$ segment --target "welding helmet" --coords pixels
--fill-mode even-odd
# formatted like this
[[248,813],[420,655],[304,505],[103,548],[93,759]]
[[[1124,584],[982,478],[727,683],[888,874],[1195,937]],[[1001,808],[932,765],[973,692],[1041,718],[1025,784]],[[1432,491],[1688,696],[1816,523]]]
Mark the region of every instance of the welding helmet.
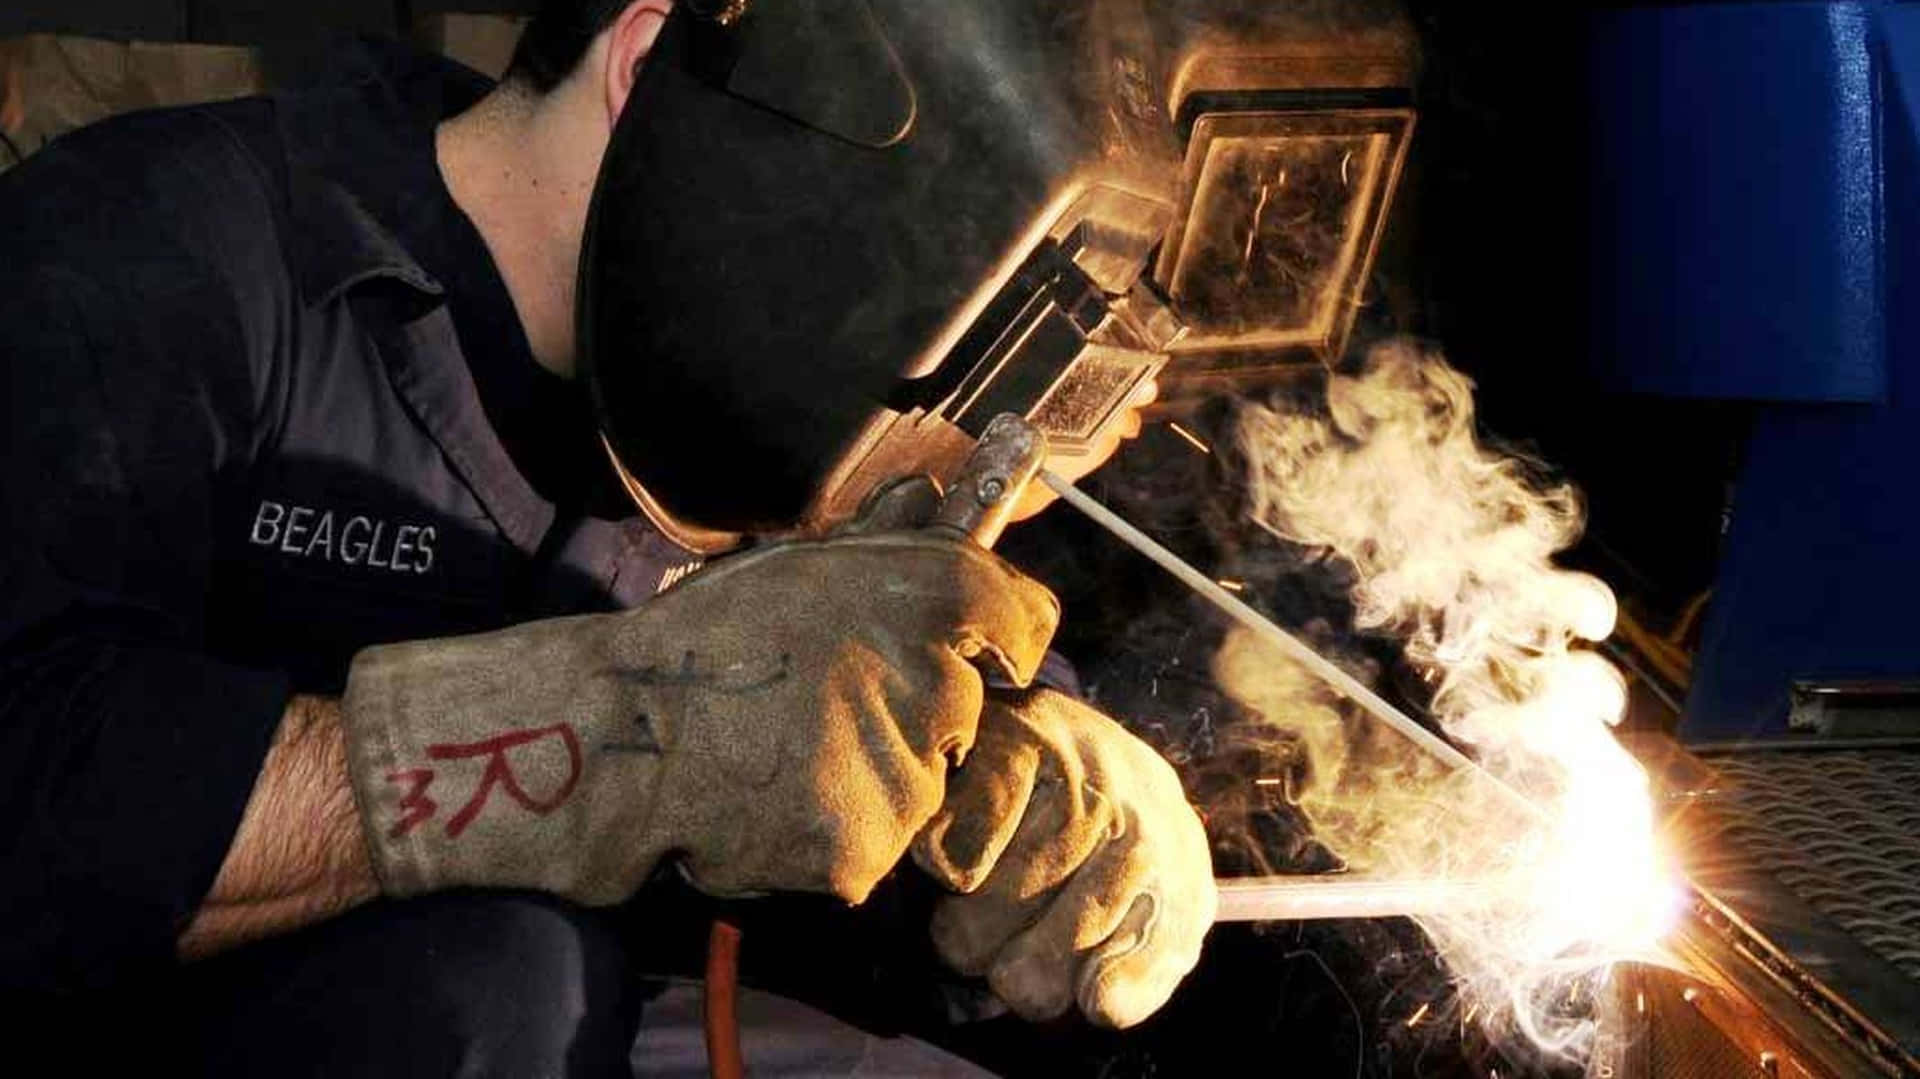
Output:
[[1056,454],[1082,451],[1168,357],[1185,355],[1197,372],[1254,366],[1287,351],[1338,348],[1405,145],[1410,38],[1393,4],[1114,0],[681,0],[667,20],[614,129],[593,196],[582,257],[577,316],[581,363],[608,449],[634,498],[668,534],[694,547],[717,548],[742,531],[818,530],[850,515],[873,487],[900,474],[950,474],[991,416],[1009,410],[1032,418]]

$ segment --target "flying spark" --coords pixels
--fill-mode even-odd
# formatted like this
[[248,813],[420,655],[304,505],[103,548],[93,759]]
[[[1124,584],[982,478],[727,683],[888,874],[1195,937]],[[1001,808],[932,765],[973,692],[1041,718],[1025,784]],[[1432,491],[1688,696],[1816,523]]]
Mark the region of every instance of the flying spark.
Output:
[[1169,421],[1168,426],[1172,431],[1202,453],[1211,455],[1212,451],[1208,445],[1176,422]]

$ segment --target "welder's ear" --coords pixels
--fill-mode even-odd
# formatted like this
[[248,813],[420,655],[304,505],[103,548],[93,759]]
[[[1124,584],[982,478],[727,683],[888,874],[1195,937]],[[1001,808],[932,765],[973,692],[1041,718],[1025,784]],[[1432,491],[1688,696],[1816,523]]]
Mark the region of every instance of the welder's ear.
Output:
[[928,476],[914,476],[897,480],[876,489],[867,496],[854,520],[839,531],[846,535],[860,535],[922,528],[932,521],[941,499],[941,493],[936,483]]
[[629,98],[639,72],[667,17],[672,0],[632,0],[607,29],[607,62],[604,76],[609,128],[617,121]]

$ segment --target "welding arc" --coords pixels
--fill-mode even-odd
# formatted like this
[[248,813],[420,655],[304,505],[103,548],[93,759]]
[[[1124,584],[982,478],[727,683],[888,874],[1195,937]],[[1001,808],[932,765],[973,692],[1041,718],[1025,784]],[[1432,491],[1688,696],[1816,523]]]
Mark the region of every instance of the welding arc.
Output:
[[1355,703],[1372,716],[1387,724],[1425,751],[1456,769],[1471,769],[1528,813],[1544,815],[1543,810],[1515,789],[1386,700],[1100,502],[1051,471],[1043,470],[1039,478],[1066,502],[1181,581],[1205,599]]

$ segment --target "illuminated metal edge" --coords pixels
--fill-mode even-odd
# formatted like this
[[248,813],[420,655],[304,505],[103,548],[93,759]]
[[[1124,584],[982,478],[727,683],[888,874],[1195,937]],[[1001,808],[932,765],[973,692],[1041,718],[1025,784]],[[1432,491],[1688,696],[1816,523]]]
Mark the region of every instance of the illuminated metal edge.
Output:
[[[1685,1001],[1763,1075],[1838,1077],[1920,1077],[1920,1061],[1905,1051],[1896,1040],[1778,948],[1721,900],[1695,886],[1687,888],[1687,907],[1667,943],[1679,969],[1671,972],[1644,967],[1616,981],[1616,995],[1636,994],[1649,978],[1678,978]],[[1607,1017],[1588,1075],[1628,1079],[1651,1076],[1646,1044],[1652,1035],[1645,1017],[1616,1000]]]
[[1920,1059],[1908,1052],[1889,1034],[1752,927],[1745,919],[1710,893],[1695,888],[1691,913],[1706,929],[1716,933],[1755,968],[1774,983],[1790,991],[1807,1012],[1817,1016],[1858,1051],[1865,1053],[1888,1074],[1920,1077]]
[[1823,1038],[1837,1039],[1854,1048],[1856,1062],[1878,1062],[1860,1075],[1920,1075],[1920,984],[1784,884],[1767,860],[1734,839],[1716,804],[1730,796],[1723,769],[1661,733],[1641,732],[1622,738],[1650,776],[1665,808],[1662,829],[1668,846],[1690,870],[1683,923],[1674,935],[1674,952],[1686,966],[1740,986],[1749,998],[1761,1001],[1783,1023],[1794,1021]]

